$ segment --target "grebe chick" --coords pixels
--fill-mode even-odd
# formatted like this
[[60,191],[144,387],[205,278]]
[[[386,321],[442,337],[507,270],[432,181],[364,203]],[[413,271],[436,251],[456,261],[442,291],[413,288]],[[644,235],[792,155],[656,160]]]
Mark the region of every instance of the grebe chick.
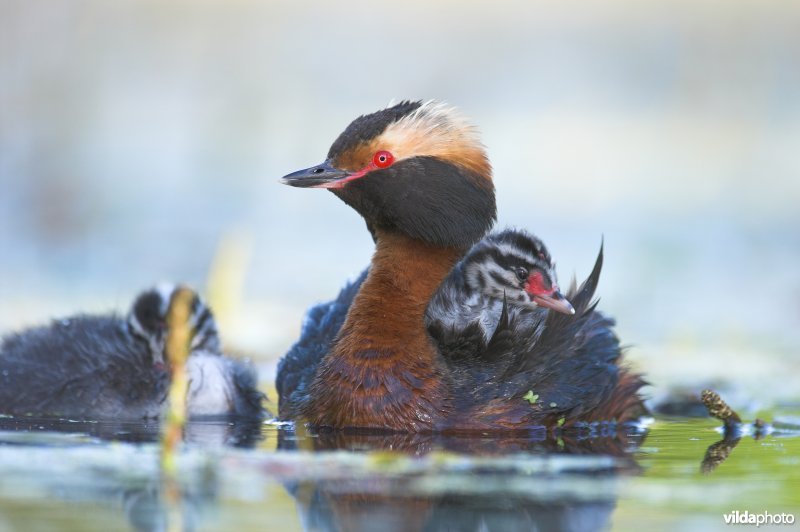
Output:
[[[146,342],[150,349],[154,364],[165,364],[166,339],[168,330],[167,321],[167,314],[174,295],[179,287],[168,283],[163,283],[154,288],[141,293],[134,302],[128,316],[128,325],[132,334]],[[213,353],[221,353],[221,347],[215,320],[210,310],[194,291],[191,303],[191,312],[188,324],[193,333],[190,345],[191,352],[201,350]]]
[[[17,416],[54,417],[87,420],[137,420],[159,418],[169,385],[169,374],[164,357],[164,341],[166,334],[166,317],[178,287],[165,285],[138,295],[126,319],[115,315],[79,315],[54,321],[49,325],[31,328],[5,337],[0,345],[0,413]],[[189,323],[194,334],[187,366],[189,381],[187,407],[190,417],[236,417],[259,419],[266,415],[262,405],[264,396],[257,388],[256,372],[249,364],[222,355],[213,316],[207,306],[195,294]]]
[[572,305],[559,291],[554,263],[547,249],[541,240],[525,231],[509,229],[489,235],[472,247],[462,260],[456,265],[434,295],[426,311],[426,323],[429,332],[440,344],[444,335],[460,335],[475,324],[480,327],[484,338],[487,342],[495,331],[504,311],[512,313],[510,318],[519,322],[528,321],[531,335],[536,325],[543,322],[543,314],[539,311],[544,308],[567,314],[575,314]]

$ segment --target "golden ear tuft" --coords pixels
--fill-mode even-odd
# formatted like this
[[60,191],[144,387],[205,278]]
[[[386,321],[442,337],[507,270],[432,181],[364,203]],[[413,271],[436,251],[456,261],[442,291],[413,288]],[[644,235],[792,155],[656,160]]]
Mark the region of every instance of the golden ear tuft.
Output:
[[371,145],[392,152],[397,160],[401,159],[420,156],[433,156],[463,167],[491,181],[491,168],[477,130],[466,118],[453,107],[441,102],[427,101],[408,115],[389,125],[386,129]]

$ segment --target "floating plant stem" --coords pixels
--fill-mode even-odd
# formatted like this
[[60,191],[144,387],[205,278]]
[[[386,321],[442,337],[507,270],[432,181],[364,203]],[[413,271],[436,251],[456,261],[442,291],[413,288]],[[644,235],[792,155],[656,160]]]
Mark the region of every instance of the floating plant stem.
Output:
[[181,287],[173,295],[167,315],[168,332],[166,346],[166,352],[171,374],[166,411],[161,428],[161,460],[162,486],[167,518],[167,530],[182,530],[181,492],[180,483],[177,478],[177,449],[182,439],[187,416],[186,399],[188,388],[188,379],[186,369],[186,363],[189,353],[193,330],[189,322],[193,298],[193,291],[185,287]]
[[214,309],[215,318],[221,330],[230,330],[236,328],[235,317],[241,309],[245,278],[253,246],[251,237],[245,230],[232,230],[221,238],[213,258],[207,281],[207,300],[210,307]]
[[724,422],[724,439],[708,447],[701,465],[701,472],[706,475],[711,473],[724,462],[739,443],[740,437],[741,418],[714,390],[706,389],[701,392],[701,400],[708,410],[709,415]]
[[741,417],[720,397],[718,393],[710,389],[702,390],[701,396],[701,400],[706,407],[711,416],[723,421],[726,431],[736,428],[741,425]]
[[175,472],[175,449],[182,439],[182,434],[186,419],[186,399],[188,387],[188,381],[186,366],[192,334],[192,328],[189,323],[193,294],[191,290],[185,287],[181,287],[174,293],[167,316],[168,335],[167,333],[166,351],[171,374],[171,380],[168,395],[168,403],[161,434],[161,449],[162,467],[164,471],[171,474]]

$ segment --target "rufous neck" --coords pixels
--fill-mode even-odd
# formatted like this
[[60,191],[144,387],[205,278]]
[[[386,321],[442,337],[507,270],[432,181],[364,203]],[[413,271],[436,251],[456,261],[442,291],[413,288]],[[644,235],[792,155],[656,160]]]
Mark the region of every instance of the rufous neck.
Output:
[[[424,314],[431,297],[463,253],[462,249],[437,247],[401,234],[378,232],[376,236],[376,248],[371,264],[369,275],[356,298],[347,319],[348,325],[363,329],[359,324],[366,325],[379,320],[383,325],[382,330],[375,333],[386,341],[402,341],[402,337],[410,332],[407,328],[412,326],[417,331],[424,330]],[[371,336],[370,331],[362,331]],[[385,327],[393,324],[397,326]]]
[[355,298],[335,344],[318,369],[311,393],[318,399],[308,405],[305,415],[313,425],[338,427],[367,427],[397,430],[430,430],[450,408],[450,394],[447,387],[444,361],[427,332],[424,317],[429,300],[463,252],[459,249],[437,247],[402,235],[377,232],[376,248],[368,275]]

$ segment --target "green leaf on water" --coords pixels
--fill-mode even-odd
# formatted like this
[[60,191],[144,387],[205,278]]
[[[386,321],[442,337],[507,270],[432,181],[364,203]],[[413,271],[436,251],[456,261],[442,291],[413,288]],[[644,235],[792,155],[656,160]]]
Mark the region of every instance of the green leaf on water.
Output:
[[529,390],[523,398],[523,400],[527,401],[531,404],[535,404],[538,400],[539,399],[539,395],[538,394],[534,394],[532,390]]

